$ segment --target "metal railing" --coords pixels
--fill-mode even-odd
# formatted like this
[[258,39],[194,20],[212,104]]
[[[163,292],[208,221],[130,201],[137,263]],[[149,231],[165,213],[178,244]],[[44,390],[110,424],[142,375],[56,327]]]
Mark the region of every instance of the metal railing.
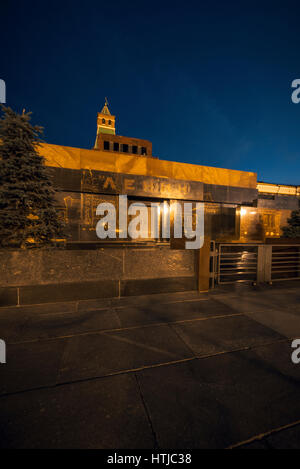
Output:
[[258,246],[254,244],[218,244],[218,261],[217,282],[220,284],[250,281],[255,282],[257,277],[258,247]]
[[272,253],[271,276],[271,281],[285,280],[298,279],[300,278],[300,245],[272,245]]
[[226,284],[240,282],[248,282],[257,283],[266,282],[270,283],[274,281],[300,279],[300,245],[273,245],[258,243],[241,244],[231,243],[219,243],[211,242],[211,256],[210,267],[211,287],[214,288],[215,283],[220,284]]

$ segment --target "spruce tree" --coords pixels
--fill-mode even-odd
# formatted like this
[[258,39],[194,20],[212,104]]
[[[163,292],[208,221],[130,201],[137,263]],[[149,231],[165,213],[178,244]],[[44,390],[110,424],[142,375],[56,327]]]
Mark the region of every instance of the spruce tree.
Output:
[[31,113],[16,114],[12,109],[2,106],[3,114],[0,121],[0,246],[15,246],[23,248],[37,246],[51,245],[55,239],[63,236],[63,224],[60,220],[55,205],[55,194],[47,167],[45,166],[43,157],[37,152],[43,128],[30,124]]
[[300,238],[300,210],[294,210],[296,211],[292,211],[291,216],[287,221],[288,221],[288,226],[284,226],[282,229],[283,233],[283,237],[294,238]]

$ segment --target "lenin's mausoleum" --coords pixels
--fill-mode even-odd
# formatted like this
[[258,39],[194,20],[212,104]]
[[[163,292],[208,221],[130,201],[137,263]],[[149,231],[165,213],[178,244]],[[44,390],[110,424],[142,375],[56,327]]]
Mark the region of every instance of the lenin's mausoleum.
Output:
[[[91,150],[47,144],[42,144],[40,151],[51,170],[55,186],[59,189],[58,196],[59,209],[67,225],[68,238],[66,248],[58,251],[44,250],[14,251],[1,252],[2,267],[0,297],[2,306],[114,297],[209,288],[216,277],[221,281],[222,272],[226,281],[226,267],[218,261],[214,261],[216,245],[231,245],[239,257],[235,270],[242,266],[234,280],[256,280],[259,261],[257,257],[260,245],[276,244],[282,233],[281,229],[293,210],[297,210],[299,206],[300,187],[258,182],[256,173],[166,161],[152,155],[152,143],[146,140],[116,135],[115,118],[110,112],[106,103],[97,118],[97,132],[94,146]],[[118,213],[118,197],[121,193],[128,195],[128,203],[141,201],[150,207],[151,202],[193,201],[205,203],[205,246],[200,250],[186,250],[174,237],[152,239],[151,234],[137,239],[98,239],[95,228],[97,223],[96,208],[101,201],[113,203]],[[234,266],[229,262],[229,275]]]

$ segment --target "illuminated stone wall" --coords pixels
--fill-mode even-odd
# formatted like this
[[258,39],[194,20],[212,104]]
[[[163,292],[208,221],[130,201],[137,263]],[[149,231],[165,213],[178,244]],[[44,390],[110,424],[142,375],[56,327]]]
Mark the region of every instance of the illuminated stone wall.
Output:
[[177,291],[193,290],[197,288],[196,264],[197,265],[196,251],[190,250],[172,250],[168,248],[121,248],[113,248],[78,250],[57,250],[53,249],[0,251],[0,306],[21,305],[40,303],[50,303],[60,301],[72,301],[88,299],[105,298]]
[[138,197],[146,203],[152,200],[204,201],[206,214],[205,222],[206,234],[215,240],[219,238],[229,240],[239,238],[238,227],[239,223],[235,215],[237,207],[244,203],[252,205],[257,197],[257,190],[250,187],[237,187],[212,184],[206,184],[201,182],[151,176],[147,176],[104,171],[69,169],[51,167],[54,184],[61,190],[57,196],[59,206],[67,225],[71,241],[92,242],[98,241],[95,231],[96,224],[99,219],[96,215],[96,206],[103,201],[113,203],[118,211],[118,194],[126,194],[131,197],[131,201]]
[[48,144],[42,144],[39,150],[40,154],[44,157],[47,165],[54,167],[72,169],[85,169],[99,171],[109,171],[117,173],[141,175],[142,176],[150,176],[200,182],[204,183],[229,187],[251,188],[256,190],[257,182],[257,177],[256,173],[219,168],[183,163],[167,161],[139,156],[127,155],[106,151],[82,149]]
[[280,186],[272,184],[257,183],[257,177],[255,173],[166,161],[141,156],[127,155],[109,151],[89,150],[45,144],[40,147],[40,153],[45,157],[46,163],[52,170],[56,187],[60,187],[59,202],[60,208],[67,223],[70,241],[97,241],[95,233],[96,217],[95,213],[98,202],[107,201],[117,204],[117,194],[124,194],[141,197],[146,199],[157,198],[163,200],[185,200],[204,201],[206,213],[206,235],[217,241],[263,241],[267,237],[278,237],[283,233],[281,229],[292,211],[299,207],[299,188],[291,186]]

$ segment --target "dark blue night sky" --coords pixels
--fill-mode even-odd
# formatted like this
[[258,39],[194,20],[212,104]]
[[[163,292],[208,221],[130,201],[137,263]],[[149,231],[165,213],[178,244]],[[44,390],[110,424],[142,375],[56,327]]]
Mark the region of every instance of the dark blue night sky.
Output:
[[300,77],[300,3],[295,1],[184,1],[71,1],[19,1],[1,0],[1,58],[0,77],[7,82],[7,104],[19,112],[24,108],[33,112],[33,122],[44,126],[46,142],[90,149],[95,141],[97,111],[101,110],[107,95],[110,111],[117,116],[117,134],[148,139],[153,142],[153,154],[163,159],[258,172],[258,180],[290,184],[300,184],[300,106],[291,102],[291,81]]

